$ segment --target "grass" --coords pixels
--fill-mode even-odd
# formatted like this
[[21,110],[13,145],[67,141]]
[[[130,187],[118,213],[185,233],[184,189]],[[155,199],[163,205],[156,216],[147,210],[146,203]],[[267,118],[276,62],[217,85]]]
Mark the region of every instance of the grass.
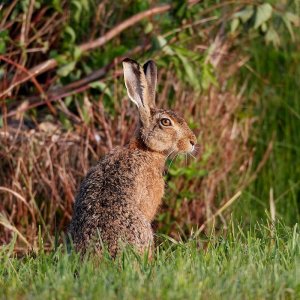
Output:
[[[127,250],[114,262],[106,255],[101,261],[94,257],[80,259],[76,253],[67,254],[63,245],[52,252],[45,252],[41,238],[48,228],[54,229],[54,215],[58,205],[67,205],[56,216],[66,221],[69,214],[78,175],[73,169],[84,170],[88,165],[80,165],[88,160],[88,155],[81,160],[66,150],[60,158],[58,149],[45,144],[44,149],[53,149],[50,153],[54,165],[64,166],[69,172],[61,185],[60,172],[49,172],[47,166],[43,169],[50,177],[32,173],[32,164],[30,153],[36,148],[24,139],[27,148],[18,149],[22,156],[16,157],[8,144],[11,163],[4,163],[0,185],[11,187],[15,191],[36,210],[36,218],[31,219],[30,210],[24,209],[21,204],[8,197],[4,206],[11,215],[6,219],[14,222],[27,239],[37,241],[38,226],[43,225],[39,238],[40,250],[37,254],[18,257],[14,254],[17,244],[15,240],[0,249],[0,299],[71,299],[75,298],[94,299],[264,299],[300,299],[300,244],[299,231],[300,215],[300,96],[299,92],[300,78],[300,66],[299,43],[289,41],[290,37],[286,35],[282,40],[282,46],[278,49],[262,44],[261,39],[248,41],[244,46],[241,38],[239,52],[243,47],[250,60],[233,79],[234,83],[240,80],[240,88],[247,81],[244,104],[240,118],[254,117],[256,128],[250,131],[251,142],[255,150],[253,169],[259,164],[271,139],[273,144],[273,149],[268,160],[254,182],[243,192],[243,196],[224,212],[225,222],[233,209],[235,218],[241,220],[243,225],[230,224],[228,229],[215,230],[208,236],[193,236],[180,243],[166,237],[160,237],[161,242],[152,261],[136,256],[131,250]],[[65,84],[87,74],[85,69],[102,67],[119,55],[136,46],[136,36],[144,25],[136,31],[122,37],[98,52],[92,52],[88,60],[84,58],[76,66],[84,74],[76,73],[60,79]],[[89,102],[96,104],[93,119],[102,126],[106,119],[98,111],[98,103],[107,102],[103,107],[116,113],[122,109],[107,105],[124,96],[107,78],[109,93],[99,100],[95,89],[88,92]],[[202,223],[191,202],[184,202],[189,195],[185,190],[191,191],[186,178],[180,180],[173,178],[171,182],[181,183],[182,193],[170,196],[176,209],[183,202],[191,215],[196,215],[197,222]],[[174,67],[166,60],[168,66],[159,71],[163,74],[165,94],[173,96],[174,74],[168,75]],[[168,229],[175,222],[183,228],[190,218],[178,210],[175,221],[168,214],[163,223]],[[58,41],[47,37],[53,37],[52,30],[62,35],[61,22],[48,27],[44,39],[52,50]],[[266,220],[265,210],[270,211],[270,190],[273,190],[273,214],[285,223],[277,223],[274,229]],[[154,34],[168,32],[168,24],[162,26],[151,20]],[[45,58],[41,55],[35,60],[32,52],[24,65],[29,68]],[[28,85],[14,92],[13,96],[32,94],[32,85]],[[16,25],[19,30],[13,29],[17,36],[23,25],[19,20],[28,20],[22,17],[9,22],[8,28]],[[221,128],[217,120],[222,121],[221,116],[210,124],[205,120],[203,130]],[[48,152],[38,150],[37,161],[45,162],[48,167]],[[55,82],[45,75],[45,81],[39,77],[39,81],[47,90]],[[57,104],[64,126],[69,130],[70,121]],[[73,30],[78,35],[68,48],[71,54],[74,45],[81,42],[80,31]],[[232,191],[236,190],[233,176],[223,184]],[[200,30],[203,36],[197,43],[210,45],[214,38],[204,40],[204,28]],[[3,241],[11,241],[11,235],[1,230],[0,235]],[[5,168],[10,166],[16,176],[11,181]],[[108,4],[102,13],[110,17],[109,11],[116,9]],[[202,191],[208,186],[201,179],[196,186]],[[19,49],[19,43],[15,43],[12,33],[12,53]],[[219,169],[226,159],[217,160],[214,155],[213,159]],[[45,10],[40,12],[42,24],[48,17]],[[84,130],[101,130],[87,123]],[[162,63],[164,56],[155,51],[157,59]],[[73,23],[83,29],[82,18]],[[83,109],[86,102],[80,100],[77,105]],[[45,108],[32,113],[42,116]],[[39,39],[29,47],[40,47]],[[114,95],[110,102],[105,100],[110,93]],[[116,23],[126,17],[121,12]],[[35,196],[40,187],[45,194]],[[218,69],[219,74],[225,74],[227,69]],[[16,7],[16,11],[23,17],[23,11]],[[95,28],[105,28],[100,24],[94,23]],[[113,124],[107,116],[109,127],[114,128]],[[68,109],[76,113],[73,103]],[[118,131],[112,131],[112,136],[119,136]],[[215,136],[208,131],[208,140]],[[160,228],[161,232],[169,233],[170,230]],[[28,158],[28,167],[24,167],[24,161]],[[40,27],[33,24],[30,31]],[[85,24],[90,16],[85,13]],[[19,53],[21,62],[24,48]],[[295,35],[299,41],[299,28]],[[184,101],[179,107],[186,109]],[[203,119],[203,110],[196,104],[200,111]],[[91,144],[100,151],[99,145]],[[58,48],[58,53],[63,52],[63,48]],[[32,224],[36,220],[36,231]],[[16,102],[22,99],[12,97]],[[166,83],[170,86],[167,94]],[[42,184],[35,178],[44,180]],[[220,229],[220,221],[215,227]],[[235,56],[233,51],[228,58]],[[168,208],[167,213],[175,211]],[[100,37],[102,32],[95,31]],[[69,134],[65,139],[70,142]],[[161,20],[168,20],[165,15]],[[178,99],[185,99],[178,94]],[[213,171],[209,175],[215,177]],[[226,98],[227,106],[230,99]],[[49,242],[44,238],[45,245]],[[174,27],[172,18],[170,24]],[[14,61],[20,61],[14,56]],[[128,122],[124,119],[126,127]]]
[[300,140],[300,96],[299,92],[300,64],[300,56],[296,45],[286,42],[284,47],[278,49],[268,46],[263,46],[258,43],[254,43],[248,49],[251,59],[249,64],[251,71],[247,68],[242,69],[242,82],[248,79],[247,98],[247,103],[256,103],[248,109],[257,117],[256,127],[252,134],[252,141],[255,146],[255,164],[258,166],[271,140],[273,144],[273,148],[268,160],[256,179],[251,186],[246,189],[248,196],[243,198],[243,203],[239,202],[235,210],[244,218],[248,218],[251,222],[264,217],[264,211],[269,209],[270,190],[273,189],[276,215],[284,220],[286,224],[292,225],[300,221]]
[[257,224],[246,231],[242,231],[238,225],[231,224],[227,231],[218,236],[214,232],[208,237],[192,237],[185,242],[176,242],[160,237],[162,243],[156,250],[155,258],[149,261],[136,255],[129,248],[114,262],[106,255],[100,260],[94,257],[86,257],[82,261],[76,253],[67,254],[62,245],[56,251],[47,254],[42,251],[35,257],[30,255],[18,259],[12,255],[13,244],[9,245],[1,250],[0,274],[0,287],[2,298],[17,299],[73,299],[77,298],[90,299],[297,299],[300,295],[300,240],[299,229],[296,224],[292,229],[280,223],[273,227],[269,224]]

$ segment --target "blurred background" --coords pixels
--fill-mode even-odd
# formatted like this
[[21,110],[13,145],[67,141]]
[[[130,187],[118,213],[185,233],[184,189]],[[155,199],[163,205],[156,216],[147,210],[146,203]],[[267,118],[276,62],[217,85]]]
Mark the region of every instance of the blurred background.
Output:
[[289,226],[300,221],[300,45],[299,24],[300,2],[296,0],[260,1],[184,1],[126,0],[122,1],[78,0],[13,0],[0,2],[0,244],[9,242],[14,232],[18,237],[16,251],[25,251],[37,247],[39,240],[43,240],[45,247],[51,249],[69,224],[75,194],[81,180],[88,169],[113,147],[126,144],[131,136],[138,121],[137,109],[129,102],[124,85],[121,62],[126,56],[142,62],[152,58],[157,63],[159,71],[157,106],[164,108],[171,108],[181,113],[198,136],[199,150],[193,157],[180,157],[167,162],[165,176],[167,186],[163,204],[153,225],[157,232],[166,234],[176,239],[187,239],[191,232],[225,232],[231,221],[238,222],[243,229],[259,220],[271,225],[277,219]]

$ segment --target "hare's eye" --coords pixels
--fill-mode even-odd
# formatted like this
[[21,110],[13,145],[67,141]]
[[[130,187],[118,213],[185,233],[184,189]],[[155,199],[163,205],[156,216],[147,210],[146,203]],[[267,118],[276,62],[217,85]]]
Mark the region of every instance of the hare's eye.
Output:
[[160,124],[164,126],[171,126],[172,124],[170,120],[171,119],[166,118],[162,118],[160,121]]

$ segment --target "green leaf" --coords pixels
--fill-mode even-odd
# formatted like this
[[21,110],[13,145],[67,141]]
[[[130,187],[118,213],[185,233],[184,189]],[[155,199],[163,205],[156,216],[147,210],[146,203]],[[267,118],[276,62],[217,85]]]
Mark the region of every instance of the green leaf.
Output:
[[9,38],[9,31],[7,30],[2,30],[1,28],[0,33],[0,38],[2,38],[6,40]]
[[167,40],[163,37],[159,35],[158,35],[156,39],[158,43],[159,47],[160,48],[161,48],[163,52],[169,55],[174,55],[174,52],[172,48],[167,44]]
[[153,23],[152,22],[148,22],[144,30],[145,35],[146,34],[150,33],[153,29]]
[[188,8],[187,10],[187,5],[186,1],[173,1],[175,5],[174,6],[173,11],[173,15],[179,19],[182,19],[187,16],[186,15]]
[[66,77],[68,75],[74,70],[76,63],[74,60],[73,62],[71,62],[63,66],[57,70],[57,74],[61,77]]
[[272,6],[268,3],[261,4],[263,5],[258,6],[256,15],[254,28],[257,29],[264,23],[270,19],[272,15],[272,10],[273,10]]
[[261,26],[262,33],[263,31],[265,33],[267,31],[268,27],[267,28],[267,23],[264,22]]
[[202,155],[201,159],[204,164],[208,163],[207,162],[214,153],[214,151],[212,147],[213,146],[207,145],[205,146],[206,150]]
[[87,11],[89,10],[89,1],[87,0],[80,0],[81,3],[83,8]]
[[175,183],[171,181],[169,181],[168,184],[169,188],[174,191],[176,192],[178,189]]
[[187,180],[190,180],[196,178],[201,178],[207,175],[207,170],[203,169],[199,169],[195,166],[193,167],[187,167],[183,168],[171,169],[170,168],[169,173],[171,176],[178,177],[185,176]]
[[6,44],[4,40],[2,39],[0,39],[0,54],[4,54],[6,51]]
[[2,77],[3,77],[5,73],[5,69],[4,68],[0,68],[0,79],[2,79]]
[[179,49],[176,49],[176,54],[182,63],[182,67],[184,68],[186,75],[188,78],[188,80],[193,87],[197,89],[201,88],[200,87],[200,84],[198,79],[196,78],[198,77],[194,70],[193,66],[187,58],[187,57],[181,54]]
[[73,100],[73,97],[71,96],[67,96],[64,101],[65,105],[68,107],[69,107]]
[[63,10],[61,5],[61,1],[59,0],[52,0],[52,5],[55,10],[61,13],[63,13]]
[[210,86],[212,84],[216,86],[218,86],[218,83],[213,73],[213,67],[212,65],[208,63],[204,63],[202,67],[202,71],[201,84],[204,90],[207,90]]
[[74,60],[78,61],[82,54],[82,52],[80,48],[81,47],[75,46],[73,50],[73,56]]
[[105,94],[109,97],[110,97],[111,99],[112,95],[111,91],[109,87],[106,83],[99,81],[95,81],[97,82],[93,82],[88,85],[91,87],[99,90]]
[[82,5],[81,1],[74,0],[71,2],[72,4],[75,8],[76,9],[72,10],[73,14],[73,17],[77,23],[79,23],[81,14],[82,12]]
[[240,18],[243,23],[245,23],[253,16],[254,12],[253,6],[247,6],[245,9],[234,14],[235,19],[236,18]]
[[290,12],[286,12],[284,15],[284,17],[288,20],[293,24],[295,25],[293,26],[299,26],[300,24],[300,17],[297,15]]
[[34,2],[34,8],[36,9],[40,9],[41,7],[41,3],[37,1],[38,2]]
[[73,28],[69,26],[66,26],[65,29],[65,34],[67,34],[70,38],[70,43],[74,43],[76,39],[76,34]]
[[61,113],[59,115],[59,119],[65,129],[69,131],[69,130],[73,130],[73,126],[71,122],[67,117],[65,114]]
[[268,30],[265,36],[265,39],[266,43],[271,43],[276,47],[280,46],[280,38],[278,34],[274,29],[272,26],[268,29]]
[[20,5],[24,13],[27,13],[29,6],[29,0],[23,0],[18,2],[20,2]]
[[231,22],[231,33],[234,33],[238,27],[240,23],[239,19],[238,18],[234,18]]
[[82,108],[81,106],[82,110],[82,114],[83,118],[85,124],[89,124],[91,120],[91,112],[90,114],[92,107],[92,105],[88,98],[88,97],[85,96],[84,98],[84,102]]
[[9,34],[8,30],[0,30],[0,54],[4,54],[6,51],[6,43],[9,39]]
[[67,64],[68,63],[68,59],[66,55],[64,54],[57,54],[57,51],[54,50],[53,53],[51,50],[50,54],[50,57],[55,59],[59,65],[63,65],[62,66]]
[[289,19],[286,16],[282,16],[284,17],[282,18],[291,36],[292,41],[294,41],[295,40],[294,31],[291,23]]

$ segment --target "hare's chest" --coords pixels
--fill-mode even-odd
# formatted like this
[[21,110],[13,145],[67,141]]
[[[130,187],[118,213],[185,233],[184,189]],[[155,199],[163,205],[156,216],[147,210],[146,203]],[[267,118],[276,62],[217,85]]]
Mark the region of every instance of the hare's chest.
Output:
[[165,184],[161,173],[157,170],[144,170],[142,182],[140,183],[139,196],[139,208],[145,217],[151,222],[155,216],[157,210],[161,203],[164,192],[164,186]]

